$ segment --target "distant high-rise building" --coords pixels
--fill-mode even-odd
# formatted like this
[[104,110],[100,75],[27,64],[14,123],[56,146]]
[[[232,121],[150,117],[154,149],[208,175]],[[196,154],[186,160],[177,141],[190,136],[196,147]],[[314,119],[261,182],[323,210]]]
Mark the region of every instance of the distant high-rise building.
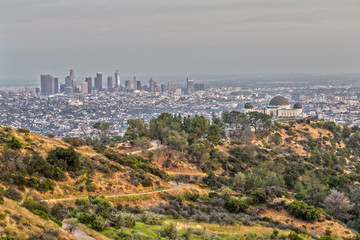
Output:
[[68,86],[66,87],[65,88],[65,93],[68,94],[72,94],[74,91],[73,87]]
[[168,84],[168,90],[174,92],[175,90],[174,83],[170,82]]
[[63,93],[65,92],[65,88],[68,86],[65,84],[60,84],[60,92]]
[[192,78],[187,78],[187,87],[186,92],[189,93],[193,93],[194,91],[194,82]]
[[38,87],[36,87],[35,90],[35,94],[36,96],[40,96],[41,92],[41,89]]
[[134,76],[133,81],[133,89],[135,90],[139,90],[137,89],[137,85],[138,77],[137,76]]
[[108,76],[107,81],[107,88],[108,92],[112,92],[113,90],[113,80],[111,76]]
[[41,94],[45,95],[49,95],[57,93],[55,91],[58,87],[55,86],[56,83],[53,75],[49,74],[43,74],[45,75],[41,75]]
[[166,92],[167,90],[167,85],[165,84],[161,84],[161,92]]
[[199,83],[199,90],[201,91],[205,90],[205,86],[202,82],[200,85]]
[[102,91],[103,87],[102,82],[102,74],[103,73],[99,72],[96,74],[95,83],[95,89],[99,91]]
[[155,85],[156,85],[155,81],[151,78],[149,81],[149,92],[154,93],[155,93]]
[[199,91],[200,87],[199,89],[199,85],[200,84],[196,83],[194,85],[194,91]]
[[142,90],[141,81],[139,80],[137,81],[136,82],[136,90]]
[[121,88],[120,75],[119,71],[117,70],[115,73],[115,80],[114,78],[115,82],[115,88],[121,89],[119,88]]
[[74,70],[72,69],[70,69],[70,75],[69,75],[71,80],[74,80],[75,78],[74,74]]
[[88,82],[84,81],[86,82],[82,82],[81,87],[81,93],[86,94],[88,94],[89,93]]
[[54,78],[54,93],[56,93],[54,94],[59,93],[59,83],[58,78]]
[[86,77],[85,82],[89,83],[88,84],[88,93],[91,94],[92,88],[92,78],[90,77]]
[[127,90],[131,89],[131,81],[130,80],[126,80],[125,83],[125,89]]

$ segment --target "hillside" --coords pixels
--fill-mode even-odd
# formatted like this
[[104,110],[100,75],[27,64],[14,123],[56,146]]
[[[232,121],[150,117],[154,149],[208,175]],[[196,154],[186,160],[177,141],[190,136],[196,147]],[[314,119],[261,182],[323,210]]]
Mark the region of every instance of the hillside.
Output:
[[103,142],[97,140],[65,139],[61,140],[37,135],[25,129],[0,128],[0,155],[2,194],[7,198],[17,193],[27,198],[19,203],[36,214],[57,222],[70,217],[83,228],[90,228],[106,238],[119,239],[251,239],[259,237],[277,239],[306,239],[322,237],[351,239],[356,236],[355,230],[360,228],[360,214],[357,207],[360,199],[359,129],[320,121],[316,122],[302,121],[272,122],[265,115],[253,114],[247,115],[235,112],[225,112],[221,119],[214,119],[211,123],[202,116],[188,117],[174,116],[164,113],[147,124],[140,119],[129,120],[129,127],[124,140],[110,139]]
[[32,213],[23,207],[22,207],[16,202],[12,200],[5,198],[4,203],[0,204],[0,238],[3,239],[51,239],[72,240],[74,239],[71,234],[70,234],[60,227],[53,222],[42,218]]

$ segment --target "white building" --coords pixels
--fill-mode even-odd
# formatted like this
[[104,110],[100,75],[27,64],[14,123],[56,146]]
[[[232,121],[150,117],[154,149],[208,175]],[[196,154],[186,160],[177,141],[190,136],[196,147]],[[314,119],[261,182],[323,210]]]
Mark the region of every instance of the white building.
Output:
[[254,109],[252,103],[246,103],[244,106],[246,112],[259,112],[270,115],[271,116],[275,118],[297,117],[304,117],[302,106],[300,103],[295,103],[292,108],[289,102],[285,97],[281,96],[277,96],[273,98],[272,98],[267,107],[263,109]]

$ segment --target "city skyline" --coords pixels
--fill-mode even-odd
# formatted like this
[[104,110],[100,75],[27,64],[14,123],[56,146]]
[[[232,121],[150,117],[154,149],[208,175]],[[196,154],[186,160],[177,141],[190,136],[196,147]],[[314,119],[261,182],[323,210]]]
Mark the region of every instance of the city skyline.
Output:
[[101,68],[104,73],[118,69],[125,74],[134,75],[193,75],[193,73],[218,74],[331,73],[359,73],[360,33],[358,29],[360,18],[358,13],[359,3],[351,0],[289,1],[281,0],[267,1],[263,0],[247,1],[226,0],[221,2],[215,1],[187,1],[169,3],[164,1],[107,1],[95,2],[79,0],[73,1],[48,1],[38,0],[17,2],[5,0],[0,3],[0,23],[2,43],[0,50],[0,81],[32,79],[47,71],[59,76],[70,67],[87,74]]

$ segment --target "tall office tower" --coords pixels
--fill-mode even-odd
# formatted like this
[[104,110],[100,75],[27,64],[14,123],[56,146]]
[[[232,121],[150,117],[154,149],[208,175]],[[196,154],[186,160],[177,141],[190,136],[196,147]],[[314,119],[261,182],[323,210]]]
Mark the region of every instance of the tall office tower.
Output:
[[125,89],[127,90],[131,89],[131,81],[130,80],[126,80],[125,83]]
[[205,90],[205,86],[202,82],[200,85],[199,83],[199,90],[201,91]]
[[31,94],[30,87],[26,86],[25,89],[25,93],[26,95],[30,95]]
[[102,91],[103,87],[102,82],[102,74],[103,73],[99,72],[96,74],[95,83],[95,89],[99,91]]
[[86,94],[88,94],[89,93],[88,82],[84,81],[86,82],[82,82],[81,87],[81,93]]
[[41,90],[40,88],[36,87],[35,90],[35,94],[36,96],[40,96]]
[[187,78],[187,88],[186,92],[189,93],[193,93],[194,91],[194,83],[192,78]]
[[113,80],[111,76],[108,76],[107,81],[107,88],[108,92],[112,92],[113,90]]
[[133,81],[133,89],[135,90],[139,90],[137,89],[137,85],[138,77],[137,76],[134,76]]
[[194,85],[194,91],[199,91],[199,85],[200,84],[196,83]]
[[168,84],[168,90],[174,92],[175,90],[174,83],[170,82]]
[[165,84],[161,84],[161,92],[166,92],[167,90],[167,85]]
[[121,87],[120,78],[120,74],[118,69],[115,73],[115,80],[114,78],[115,82],[115,88],[116,88],[120,89]]
[[88,84],[88,93],[91,94],[92,88],[92,78],[90,77],[86,77],[85,82],[89,83]]
[[56,93],[54,94],[59,93],[59,83],[58,78],[54,78],[54,93]]
[[155,93],[155,84],[156,84],[154,80],[151,78],[149,81],[149,92],[154,93]]
[[70,69],[70,75],[69,76],[71,80],[74,80],[75,78],[74,74],[74,70],[72,69]]
[[70,86],[66,87],[65,88],[65,93],[68,94],[73,94],[73,90],[75,90]]
[[67,87],[67,85],[65,84],[60,84],[60,93],[64,93],[65,91],[65,87]]
[[136,82],[136,90],[142,90],[141,82],[142,81],[138,80]]
[[70,76],[66,76],[65,79],[65,84],[68,86],[72,86],[72,79],[71,81]]
[[54,76],[50,74],[43,74],[45,75],[41,75],[41,94],[44,95],[48,95],[55,94],[55,85]]

